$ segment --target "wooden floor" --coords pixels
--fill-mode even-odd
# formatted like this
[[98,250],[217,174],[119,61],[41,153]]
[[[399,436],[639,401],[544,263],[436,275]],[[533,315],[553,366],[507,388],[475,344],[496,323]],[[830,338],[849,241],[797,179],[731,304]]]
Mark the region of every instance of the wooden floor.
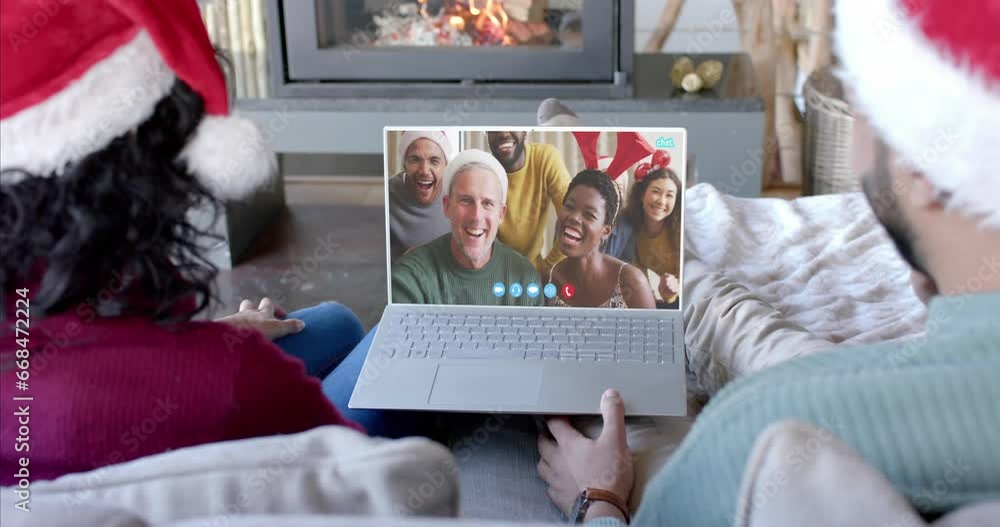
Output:
[[385,263],[385,231],[382,184],[379,178],[366,178],[374,181],[331,183],[289,183],[286,187],[287,210],[258,239],[254,247],[244,260],[232,270],[221,272],[217,281],[220,302],[212,306],[210,317],[221,316],[235,310],[243,298],[258,300],[265,295],[274,299],[289,312],[325,301],[337,301],[353,309],[368,329],[378,322],[387,301],[387,275]]

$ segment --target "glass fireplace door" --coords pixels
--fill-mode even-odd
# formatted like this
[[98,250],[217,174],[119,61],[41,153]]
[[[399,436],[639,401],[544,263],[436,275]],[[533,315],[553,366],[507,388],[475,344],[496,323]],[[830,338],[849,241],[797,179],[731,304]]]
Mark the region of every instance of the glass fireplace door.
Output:
[[524,81],[610,82],[615,72],[618,40],[617,2],[608,0],[290,0],[282,2],[289,80],[313,81],[398,82],[402,81],[485,82]]

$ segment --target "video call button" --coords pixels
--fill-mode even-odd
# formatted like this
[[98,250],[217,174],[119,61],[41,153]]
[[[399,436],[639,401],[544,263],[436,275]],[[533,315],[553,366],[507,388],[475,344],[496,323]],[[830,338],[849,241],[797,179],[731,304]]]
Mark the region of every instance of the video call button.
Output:
[[562,288],[562,295],[564,299],[572,299],[575,295],[575,288],[571,283],[566,283]]
[[510,295],[514,298],[520,298],[523,293],[523,286],[519,283],[516,282],[510,285]]
[[557,289],[554,283],[548,283],[544,288],[544,295],[548,298],[554,298],[557,294]]
[[540,288],[538,284],[534,283],[528,283],[526,290],[527,295],[531,298],[537,298],[540,293]]
[[505,295],[506,289],[505,284],[501,282],[498,282],[493,285],[493,292],[496,297],[501,297]]

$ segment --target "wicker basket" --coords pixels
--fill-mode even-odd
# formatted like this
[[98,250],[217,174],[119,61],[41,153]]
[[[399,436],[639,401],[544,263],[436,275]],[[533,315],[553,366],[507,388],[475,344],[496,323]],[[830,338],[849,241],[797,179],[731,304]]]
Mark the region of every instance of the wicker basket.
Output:
[[844,98],[842,85],[829,68],[824,68],[811,73],[803,88],[806,110],[805,114],[803,168],[803,195],[809,195],[859,191],[861,186],[858,177],[851,170],[850,151],[853,117]]

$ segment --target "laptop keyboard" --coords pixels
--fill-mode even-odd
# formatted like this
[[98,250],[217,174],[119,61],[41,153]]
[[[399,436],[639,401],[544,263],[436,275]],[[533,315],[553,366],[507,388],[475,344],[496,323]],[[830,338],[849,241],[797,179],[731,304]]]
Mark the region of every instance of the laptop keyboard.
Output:
[[627,363],[661,364],[674,362],[672,326],[670,320],[637,318],[624,312],[620,317],[610,314],[595,316],[537,316],[418,313],[395,313],[379,326],[379,333],[383,333],[380,349],[384,354],[394,358],[531,359],[588,361],[617,361]]

